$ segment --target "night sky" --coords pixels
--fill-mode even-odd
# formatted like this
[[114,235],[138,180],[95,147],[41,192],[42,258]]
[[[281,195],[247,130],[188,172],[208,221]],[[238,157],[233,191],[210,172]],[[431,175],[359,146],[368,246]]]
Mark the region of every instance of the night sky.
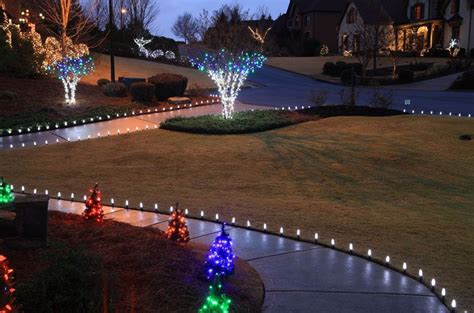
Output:
[[159,13],[154,24],[153,33],[174,38],[171,28],[177,17],[185,12],[190,12],[197,17],[202,9],[206,9],[211,13],[222,5],[236,3],[240,4],[244,9],[248,9],[252,15],[258,8],[263,6],[267,7],[273,18],[277,18],[281,13],[285,13],[289,4],[289,0],[241,0],[232,2],[231,0],[173,0],[157,0],[159,7]]

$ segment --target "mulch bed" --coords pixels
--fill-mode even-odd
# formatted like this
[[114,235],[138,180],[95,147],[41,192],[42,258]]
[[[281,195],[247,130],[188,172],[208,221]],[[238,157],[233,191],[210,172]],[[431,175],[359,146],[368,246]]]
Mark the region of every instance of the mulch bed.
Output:
[[[62,243],[70,247],[79,248],[100,257],[106,275],[114,277],[111,286],[107,286],[107,294],[114,293],[114,307],[116,312],[196,312],[206,297],[209,284],[203,276],[203,262],[207,247],[192,244],[180,245],[164,238],[161,231],[151,228],[140,228],[108,220],[99,225],[84,221],[78,216],[56,212],[49,212],[49,243]],[[233,312],[260,312],[263,296],[263,285],[257,273],[245,262],[237,259],[235,275],[226,284],[226,293],[233,301]],[[11,267],[17,272],[17,285],[32,278],[47,265],[43,256],[47,248],[41,248],[25,250],[17,250],[0,243],[0,252],[9,258]]]
[[[129,111],[133,109],[137,110],[144,109],[169,107],[169,103],[155,101],[146,105],[139,103],[133,102],[130,96],[119,98],[108,97],[103,94],[100,87],[93,85],[83,84],[79,84],[77,90],[77,103],[73,106],[66,106],[64,102],[64,90],[62,84],[57,79],[47,78],[16,78],[3,75],[0,75],[0,91],[8,91],[16,93],[16,98],[12,100],[8,99],[0,99],[0,134],[2,129],[11,128],[18,128],[24,126],[34,126],[35,123],[41,124],[47,122],[51,124],[73,118],[78,119],[93,117],[100,114],[112,114]],[[190,97],[193,103],[211,99],[206,96]]]

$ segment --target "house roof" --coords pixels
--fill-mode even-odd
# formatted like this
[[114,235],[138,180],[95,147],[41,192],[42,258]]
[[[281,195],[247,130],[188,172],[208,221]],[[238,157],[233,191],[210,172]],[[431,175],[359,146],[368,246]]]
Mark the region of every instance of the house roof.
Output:
[[[407,4],[407,0],[354,0],[350,3],[354,3],[358,11],[365,23],[370,24],[401,24],[407,22],[408,18],[406,12]],[[349,6],[349,3],[346,8],[345,12]]]
[[301,13],[316,12],[331,12],[342,13],[347,4],[351,0],[291,0],[289,6],[287,13],[289,13],[293,3],[296,7]]

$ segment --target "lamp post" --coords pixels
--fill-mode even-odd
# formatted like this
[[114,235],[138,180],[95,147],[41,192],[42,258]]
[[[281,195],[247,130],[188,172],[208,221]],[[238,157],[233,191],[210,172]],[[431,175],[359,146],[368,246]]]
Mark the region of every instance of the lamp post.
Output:
[[113,40],[114,22],[114,16],[112,0],[109,0],[109,29],[110,43],[109,50],[110,56],[111,76],[111,82],[115,82],[115,61],[113,51]]

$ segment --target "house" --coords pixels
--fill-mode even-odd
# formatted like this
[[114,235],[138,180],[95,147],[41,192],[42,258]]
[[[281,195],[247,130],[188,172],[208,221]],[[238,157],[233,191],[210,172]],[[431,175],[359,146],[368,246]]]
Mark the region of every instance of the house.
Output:
[[364,26],[377,24],[382,25],[391,31],[391,41],[386,45],[386,49],[401,51],[413,51],[420,52],[435,47],[448,48],[452,39],[456,39],[457,46],[468,51],[473,48],[474,36],[474,0],[352,0],[346,7],[339,24],[339,49],[341,53],[348,50],[355,51],[360,49],[359,39]]
[[293,35],[297,37],[301,40],[313,40],[317,41],[322,45],[327,45],[331,51],[337,51],[338,45],[337,35],[338,23],[349,0],[290,0],[289,6],[285,18],[287,22],[287,26]]
[[458,47],[463,48],[469,53],[474,47],[474,0],[451,0],[446,2],[444,13],[445,26],[444,31],[444,47],[449,47],[451,40],[456,39]]

